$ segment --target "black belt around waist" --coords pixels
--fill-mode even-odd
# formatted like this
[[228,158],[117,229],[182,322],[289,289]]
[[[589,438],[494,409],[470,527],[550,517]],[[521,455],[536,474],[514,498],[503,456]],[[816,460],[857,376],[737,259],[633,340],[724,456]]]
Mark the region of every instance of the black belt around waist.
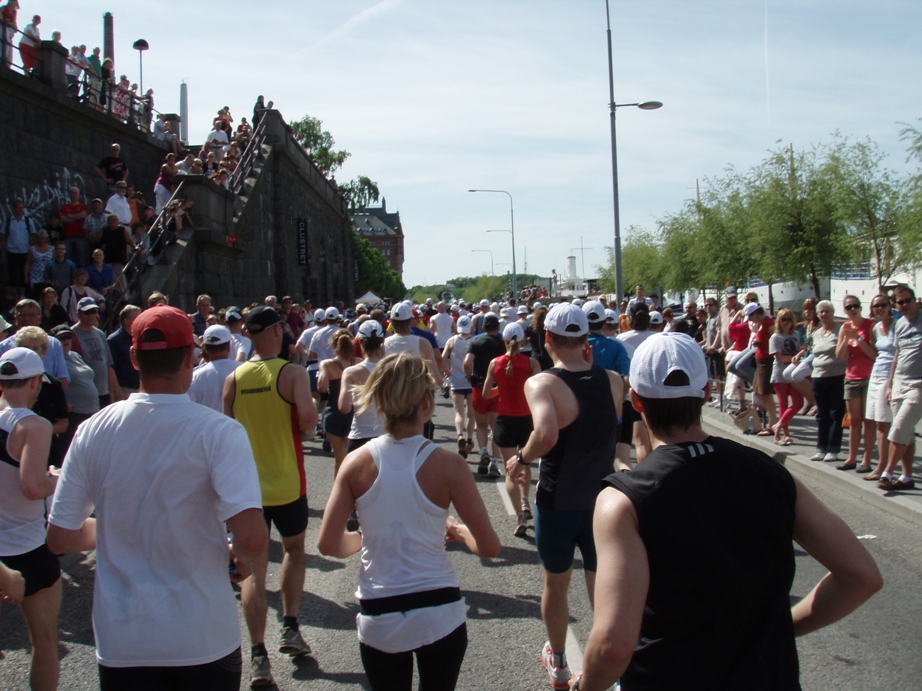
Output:
[[459,601],[461,597],[460,587],[447,587],[438,589],[376,599],[363,599],[359,601],[361,614],[376,616],[396,612],[406,612],[412,610],[443,605]]

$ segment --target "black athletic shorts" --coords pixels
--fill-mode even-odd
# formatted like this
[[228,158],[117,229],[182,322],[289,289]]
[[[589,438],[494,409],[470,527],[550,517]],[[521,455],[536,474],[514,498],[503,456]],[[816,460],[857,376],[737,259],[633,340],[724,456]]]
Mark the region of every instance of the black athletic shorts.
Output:
[[360,448],[366,444],[374,438],[349,438],[347,442],[347,453],[350,453]]
[[525,416],[503,416],[501,415],[497,417],[494,432],[494,440],[497,445],[502,448],[513,448],[525,446],[533,429],[533,420],[531,415]]
[[242,671],[242,657],[240,647],[230,654],[214,662],[190,666],[174,667],[138,667],[116,668],[99,665],[100,691],[121,691],[127,689],[135,691],[158,691],[164,689],[175,691],[239,691]]
[[306,495],[302,495],[299,499],[285,505],[263,507],[263,512],[267,527],[271,532],[271,524],[275,524],[276,529],[282,537],[292,537],[304,532],[308,524],[308,504]]
[[37,548],[24,554],[14,556],[0,557],[0,561],[9,568],[21,573],[25,581],[25,597],[33,595],[39,591],[51,587],[60,578],[61,572],[58,557],[51,552],[45,543]]
[[633,422],[642,421],[641,416],[635,411],[629,399],[624,402],[622,409],[622,420],[620,424],[618,443],[631,445],[633,437]]

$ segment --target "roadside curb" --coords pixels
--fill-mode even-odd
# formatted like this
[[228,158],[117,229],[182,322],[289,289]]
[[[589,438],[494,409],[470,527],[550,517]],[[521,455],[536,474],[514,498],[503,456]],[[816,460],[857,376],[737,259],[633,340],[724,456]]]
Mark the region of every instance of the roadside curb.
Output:
[[868,483],[854,473],[846,473],[836,470],[832,464],[811,461],[805,455],[778,448],[774,443],[752,435],[743,435],[720,412],[704,409],[702,418],[703,428],[710,434],[731,439],[745,446],[762,451],[798,475],[824,483],[858,500],[908,522],[916,527],[922,527],[922,504],[902,496],[888,496],[876,487],[876,483]]

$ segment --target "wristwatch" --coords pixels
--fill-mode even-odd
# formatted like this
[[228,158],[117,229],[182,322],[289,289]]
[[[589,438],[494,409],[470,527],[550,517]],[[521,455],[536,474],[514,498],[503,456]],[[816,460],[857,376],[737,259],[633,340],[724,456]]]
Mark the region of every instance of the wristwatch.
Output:
[[529,463],[525,462],[523,458],[521,450],[516,451],[516,462],[520,464],[528,467]]
[[580,684],[582,676],[582,674],[580,674],[576,679],[571,688],[571,691],[579,691]]

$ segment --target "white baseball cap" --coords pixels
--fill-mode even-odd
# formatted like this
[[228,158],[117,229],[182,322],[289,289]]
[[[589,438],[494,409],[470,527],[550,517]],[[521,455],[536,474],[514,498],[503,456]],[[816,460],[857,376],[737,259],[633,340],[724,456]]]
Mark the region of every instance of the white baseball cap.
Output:
[[340,316],[339,310],[335,307],[330,307],[326,309],[325,315],[327,320],[339,320]]
[[[630,386],[641,397],[653,399],[704,398],[708,380],[707,367],[704,354],[699,344],[686,334],[678,332],[670,332],[652,335],[638,346],[631,361]],[[671,386],[664,383],[667,377],[675,371],[682,371],[688,376],[689,384],[681,386]]]
[[583,305],[583,300],[579,298],[575,298],[572,300],[572,304],[577,305],[575,306],[582,307]]
[[400,321],[412,319],[412,308],[404,303],[400,303],[392,308],[390,315],[390,319]]
[[384,333],[383,327],[381,325],[376,319],[368,319],[361,324],[358,329],[358,336],[361,338],[370,338],[383,337]]
[[[589,301],[582,305],[582,308],[590,323],[596,323],[604,321],[606,317],[606,311],[601,302],[592,300],[594,301]],[[576,304],[575,299],[573,304]]]
[[535,301],[532,306],[533,309],[537,309],[544,306],[543,305],[540,301]]
[[230,342],[232,337],[228,327],[221,325],[212,325],[206,329],[203,335],[203,344],[208,345],[220,345]]
[[44,374],[45,370],[43,362],[40,356],[29,348],[21,347],[15,347],[5,352],[0,359],[0,380],[23,380]]
[[650,324],[662,324],[664,320],[663,321],[663,316],[661,312],[654,310],[650,312]]
[[762,308],[758,303],[749,303],[745,306],[744,311],[745,319],[749,320],[754,313]]
[[514,322],[514,323],[507,324],[503,331],[502,338],[507,341],[517,340],[520,344],[525,338],[524,330],[519,323]]
[[618,322],[618,313],[611,309],[605,309],[605,322]]
[[560,303],[551,307],[545,319],[545,328],[553,334],[569,337],[579,337],[588,333],[588,318],[581,308],[569,303]]
[[456,304],[452,304],[450,308],[450,311],[453,312],[459,312],[460,310],[459,306]]
[[472,327],[472,321],[470,317],[465,315],[461,317],[457,320],[457,329],[459,333],[466,334],[470,334]]
[[326,311],[323,309],[317,309],[314,313],[314,319],[318,322],[326,320]]
[[517,310],[517,314],[528,314],[529,310],[527,306],[523,304],[518,306]]
[[481,307],[490,307],[490,301],[487,299],[482,299],[479,303]]

